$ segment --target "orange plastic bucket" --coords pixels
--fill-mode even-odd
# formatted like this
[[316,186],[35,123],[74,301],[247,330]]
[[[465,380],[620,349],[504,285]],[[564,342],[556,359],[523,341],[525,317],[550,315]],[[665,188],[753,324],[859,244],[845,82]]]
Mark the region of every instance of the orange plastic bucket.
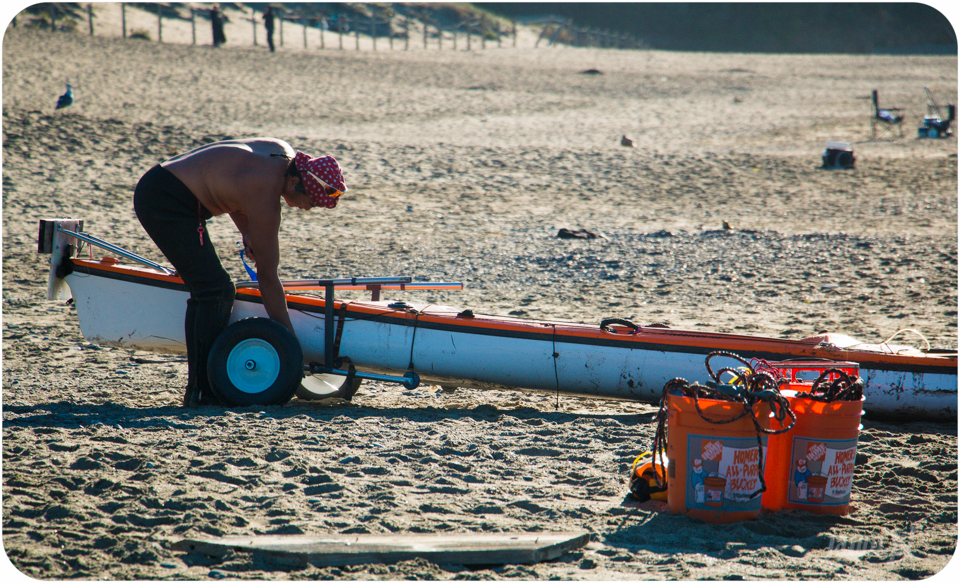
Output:
[[[672,513],[681,513],[715,523],[726,523],[757,518],[761,511],[761,496],[755,494],[761,487],[757,430],[749,414],[735,421],[721,424],[709,422],[698,412],[693,398],[667,393],[668,507]],[[729,420],[741,414],[744,409],[743,403],[700,398],[699,403],[705,417],[717,421]],[[770,407],[765,403],[758,403],[753,407],[762,428],[770,428]],[[761,439],[765,446],[767,435],[761,434]]]
[[[820,514],[847,514],[850,510],[850,496],[852,488],[857,444],[860,430],[863,400],[824,402],[797,396],[795,391],[782,391],[796,417],[796,424],[790,431],[769,436],[765,475],[767,488],[762,497],[762,507],[769,510],[801,509]],[[778,428],[778,423],[773,421],[774,430]]]

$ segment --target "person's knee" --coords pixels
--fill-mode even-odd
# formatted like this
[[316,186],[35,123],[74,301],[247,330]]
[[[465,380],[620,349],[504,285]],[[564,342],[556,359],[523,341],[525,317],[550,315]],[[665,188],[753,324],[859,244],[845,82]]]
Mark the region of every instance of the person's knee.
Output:
[[236,287],[232,281],[228,280],[227,281],[212,283],[194,288],[191,295],[192,299],[198,303],[215,303],[232,305],[236,294]]

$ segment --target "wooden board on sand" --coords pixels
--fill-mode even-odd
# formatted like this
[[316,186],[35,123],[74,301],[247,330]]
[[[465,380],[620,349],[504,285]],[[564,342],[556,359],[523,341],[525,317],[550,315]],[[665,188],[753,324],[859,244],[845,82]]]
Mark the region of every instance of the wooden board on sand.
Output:
[[216,537],[199,539],[185,539],[174,543],[174,550],[220,557],[230,552],[249,552],[269,560],[285,564],[311,564],[318,567],[378,563],[391,563],[418,558],[423,558],[437,564],[481,565],[488,564],[527,564],[556,559],[567,551],[585,546],[591,540],[588,532],[550,532],[546,533],[454,533],[432,534],[346,535],[275,535]]

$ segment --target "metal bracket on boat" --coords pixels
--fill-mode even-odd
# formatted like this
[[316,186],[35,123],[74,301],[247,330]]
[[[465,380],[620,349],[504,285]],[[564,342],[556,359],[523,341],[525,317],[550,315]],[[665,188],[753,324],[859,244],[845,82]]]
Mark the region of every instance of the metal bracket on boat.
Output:
[[177,272],[166,267],[113,244],[93,236],[83,233],[80,230],[74,231],[63,228],[61,224],[57,223],[56,227],[56,231],[61,232],[66,235],[102,248],[157,270],[167,275],[173,275]]
[[408,371],[403,377],[357,372],[352,370],[341,370],[332,366],[336,358],[335,352],[335,316],[334,303],[335,289],[337,285],[369,285],[406,284],[411,282],[411,277],[383,277],[381,278],[345,278],[312,280],[313,284],[324,288],[325,322],[324,357],[324,365],[313,364],[309,367],[311,373],[315,374],[319,373],[346,376],[368,380],[398,383],[409,389],[413,389],[419,385],[419,377],[414,371]]
[[105,241],[82,232],[83,226],[83,219],[41,219],[39,223],[38,252],[51,255],[50,263],[51,267],[48,276],[47,300],[69,300],[72,294],[64,279],[71,272],[72,266],[70,259],[81,250],[84,242],[103,248],[113,253],[136,261],[167,275],[174,275],[175,271]]

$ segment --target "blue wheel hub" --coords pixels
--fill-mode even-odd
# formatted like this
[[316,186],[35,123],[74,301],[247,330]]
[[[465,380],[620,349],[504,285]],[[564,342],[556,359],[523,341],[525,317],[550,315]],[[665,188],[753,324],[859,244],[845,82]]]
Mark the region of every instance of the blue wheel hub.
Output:
[[228,356],[226,366],[228,377],[235,387],[242,392],[250,394],[256,394],[267,390],[275,383],[280,373],[281,363],[278,353],[270,343],[254,338],[239,342],[230,352]]

